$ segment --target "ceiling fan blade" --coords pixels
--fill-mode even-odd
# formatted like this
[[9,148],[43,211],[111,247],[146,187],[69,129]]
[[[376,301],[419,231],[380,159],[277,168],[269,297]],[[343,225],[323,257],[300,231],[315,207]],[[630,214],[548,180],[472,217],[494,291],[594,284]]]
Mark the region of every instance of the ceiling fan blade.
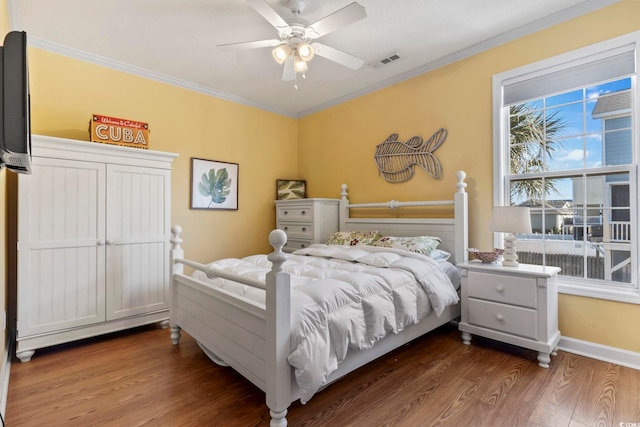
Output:
[[294,67],[294,58],[290,55],[285,61],[283,64],[283,68],[282,81],[290,81],[295,80],[296,76],[296,73]]
[[248,3],[264,18],[281,33],[287,34],[291,34],[292,30],[285,20],[272,8],[263,0],[247,0]]
[[315,42],[310,45],[314,48],[315,54],[352,69],[356,70],[360,68],[364,65],[364,60],[357,57],[323,44]]
[[365,8],[356,2],[354,2],[306,27],[305,32],[306,36],[313,39],[318,38],[322,36],[366,17],[366,12]]
[[218,49],[219,48],[230,50],[245,50],[258,48],[271,47],[275,47],[284,43],[278,39],[270,39],[268,40],[264,40],[243,42],[223,44],[217,45]]

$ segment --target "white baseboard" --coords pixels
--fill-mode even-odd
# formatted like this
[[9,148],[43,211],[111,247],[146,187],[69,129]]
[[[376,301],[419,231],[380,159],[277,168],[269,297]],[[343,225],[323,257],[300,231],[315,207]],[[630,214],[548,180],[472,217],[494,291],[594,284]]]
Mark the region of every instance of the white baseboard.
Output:
[[635,369],[640,371],[640,353],[580,340],[568,337],[562,337],[558,346],[559,350],[568,352],[615,364]]

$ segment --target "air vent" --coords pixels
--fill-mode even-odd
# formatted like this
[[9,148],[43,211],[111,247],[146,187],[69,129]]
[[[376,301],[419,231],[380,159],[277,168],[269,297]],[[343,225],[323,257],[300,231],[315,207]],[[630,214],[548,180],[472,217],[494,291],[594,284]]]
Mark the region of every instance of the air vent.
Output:
[[396,61],[400,59],[400,56],[395,52],[385,56],[385,57],[374,62],[368,65],[374,68],[380,68],[391,63]]

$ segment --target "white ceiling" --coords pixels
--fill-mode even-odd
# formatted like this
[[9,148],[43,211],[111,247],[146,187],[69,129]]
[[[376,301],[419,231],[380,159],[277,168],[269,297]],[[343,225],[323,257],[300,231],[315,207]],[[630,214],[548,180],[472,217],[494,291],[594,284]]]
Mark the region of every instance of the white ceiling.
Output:
[[[513,39],[564,21],[613,3],[618,0],[357,0],[366,10],[366,18],[339,29],[318,39],[323,43],[361,58],[369,65],[395,51],[401,59],[378,69],[368,65],[355,71],[317,56],[310,62],[306,80],[298,81],[298,91],[291,82],[281,82],[282,67],[272,59],[270,48],[228,52],[217,47],[218,44],[277,38],[277,31],[244,0],[8,0],[11,29],[27,31],[30,45],[250,105],[294,117],[299,117],[414,76]],[[354,0],[306,0],[306,7],[301,17],[312,23],[349,4]],[[286,0],[266,0],[284,19],[292,17]]]

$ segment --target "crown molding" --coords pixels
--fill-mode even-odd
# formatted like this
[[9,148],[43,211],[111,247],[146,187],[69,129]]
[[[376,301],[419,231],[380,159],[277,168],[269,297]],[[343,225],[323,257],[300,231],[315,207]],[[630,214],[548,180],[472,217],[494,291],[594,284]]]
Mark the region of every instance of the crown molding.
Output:
[[252,102],[245,99],[226,92],[216,90],[190,82],[172,77],[136,66],[131,65],[93,54],[34,37],[28,37],[28,43],[30,47],[42,49],[47,51],[109,68],[185,89],[199,93],[256,108],[272,112],[276,114],[297,118],[296,114],[281,110],[268,106]]
[[391,78],[353,93],[298,113],[298,117],[303,117],[359,97],[399,83],[483,52],[542,30],[616,3],[622,0],[589,0],[513,30],[475,44]]
[[[203,94],[293,118],[299,118],[310,115],[345,102],[396,84],[488,50],[517,39],[616,3],[622,0],[588,0],[584,2],[516,29],[478,43],[431,62],[355,92],[297,113],[293,113],[249,101],[235,95],[182,80],[124,63],[33,37],[28,38],[29,46],[41,49],[58,54],[153,80]],[[15,31],[21,27],[19,16],[19,0],[7,0],[10,28]]]

